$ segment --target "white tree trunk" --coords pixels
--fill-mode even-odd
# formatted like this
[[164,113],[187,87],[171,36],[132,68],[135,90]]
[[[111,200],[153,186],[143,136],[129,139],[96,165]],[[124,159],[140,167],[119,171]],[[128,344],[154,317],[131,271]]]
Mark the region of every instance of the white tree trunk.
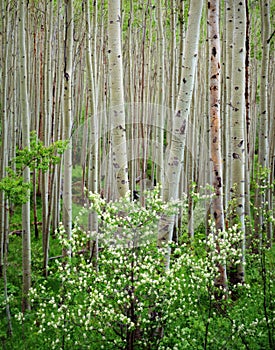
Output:
[[121,15],[120,0],[108,0],[108,48],[109,66],[110,88],[110,97],[109,112],[111,120],[111,146],[113,170],[116,178],[117,191],[120,196],[124,196],[129,189],[126,138],[125,115],[123,79],[123,75],[121,39]]
[[[163,197],[164,201],[167,201],[178,198],[178,190],[182,165],[184,158],[184,149],[189,120],[190,108],[193,92],[198,52],[200,32],[200,23],[203,4],[203,0],[193,0],[190,4],[189,16],[182,70],[180,89],[177,100],[175,113],[173,120],[173,126],[171,139],[171,143],[169,149],[168,160],[166,165],[165,182],[163,192]],[[163,216],[159,228],[158,243],[159,247],[164,242],[171,241],[174,223],[174,216]],[[169,261],[167,259],[167,265],[169,265]]]
[[[72,70],[73,48],[73,24],[74,26],[73,17],[73,0],[65,0],[65,47],[64,60],[65,58],[64,67],[64,128],[63,137],[65,140],[69,140],[69,144],[64,154],[64,165],[63,198],[63,209],[62,218],[67,237],[69,240],[71,238],[72,222],[72,145],[71,138],[73,118],[72,109],[72,77],[73,73]],[[63,255],[70,255],[70,251],[64,251]]]
[[[223,189],[223,176],[221,150],[221,136],[220,97],[220,47],[219,24],[219,0],[210,0],[208,3],[208,16],[209,32],[210,54],[210,133],[210,137],[212,173],[212,182],[215,193],[212,204],[212,210],[215,222],[217,233],[224,231]],[[224,263],[218,263],[219,272],[219,276],[215,283],[219,286],[227,288],[227,280],[226,267]],[[216,238],[217,255],[220,251],[218,238]]]
[[[27,78],[28,74],[27,67],[27,62],[25,38],[25,18],[26,14],[25,5],[25,1],[21,0],[19,3],[19,48],[20,80],[20,106],[22,129],[22,146],[25,148],[29,148],[30,144],[30,117],[29,102]],[[28,298],[28,293],[31,286],[31,242],[30,219],[30,202],[29,200],[24,204],[22,206],[22,251],[23,273],[23,287],[22,310],[23,311],[30,309],[30,304]],[[30,184],[30,171],[29,167],[26,167],[23,172],[24,181]]]
[[[235,4],[234,13],[234,34],[232,76],[232,113],[231,136],[231,143],[232,147],[231,151],[232,173],[232,184],[233,188],[231,190],[236,200],[236,212],[240,222],[243,234],[245,234],[245,164],[246,150],[245,127],[245,59],[246,20],[245,2],[240,2]],[[242,257],[242,262],[238,267],[238,271],[236,277],[241,284],[244,280],[245,239],[243,239],[241,246],[243,254]]]

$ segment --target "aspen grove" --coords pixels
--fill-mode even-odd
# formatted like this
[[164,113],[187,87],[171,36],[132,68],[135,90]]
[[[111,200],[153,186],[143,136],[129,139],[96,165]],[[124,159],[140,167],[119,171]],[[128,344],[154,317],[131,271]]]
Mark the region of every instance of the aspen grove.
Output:
[[275,214],[275,50],[275,0],[218,1],[188,0],[1,0],[0,41],[0,155],[0,345],[4,349],[162,349],[257,350],[275,348],[275,254],[274,248]]

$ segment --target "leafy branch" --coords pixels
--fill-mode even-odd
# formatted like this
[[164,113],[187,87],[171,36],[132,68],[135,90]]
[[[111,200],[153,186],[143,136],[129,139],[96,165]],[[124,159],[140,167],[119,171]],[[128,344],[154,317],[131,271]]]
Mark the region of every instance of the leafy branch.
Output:
[[32,132],[30,139],[30,146],[18,150],[16,156],[11,160],[10,165],[6,169],[7,174],[0,182],[0,190],[3,191],[8,199],[15,204],[21,204],[26,203],[29,199],[29,195],[31,187],[31,182],[25,182],[23,176],[24,169],[29,167],[31,171],[38,170],[45,172],[53,165],[57,164],[61,161],[61,156],[67,148],[68,141],[59,140],[54,142],[49,146],[44,146],[41,140],[38,139],[35,132]]

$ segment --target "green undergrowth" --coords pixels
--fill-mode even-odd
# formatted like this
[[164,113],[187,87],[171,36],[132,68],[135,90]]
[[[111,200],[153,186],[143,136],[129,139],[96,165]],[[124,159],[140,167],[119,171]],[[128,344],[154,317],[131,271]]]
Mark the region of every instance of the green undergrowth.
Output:
[[[167,205],[162,202],[156,190],[148,196],[145,209],[128,197],[115,202],[106,203],[99,195],[90,194],[91,206],[83,210],[74,224],[72,240],[64,239],[64,228],[60,226],[56,239],[52,241],[53,253],[58,255],[61,245],[72,251],[72,258],[64,260],[57,258],[50,261],[49,276],[46,280],[41,274],[41,242],[33,240],[33,287],[30,293],[32,310],[23,315],[20,311],[20,259],[21,239],[18,235],[10,238],[9,292],[13,331],[11,339],[6,336],[5,305],[1,302],[1,340],[3,349],[180,349],[247,350],[274,349],[275,299],[275,266],[274,249],[262,247],[257,254],[246,253],[246,282],[241,285],[228,285],[227,289],[217,289],[214,282],[217,277],[217,264],[222,262],[232,269],[240,263],[240,251],[237,247],[242,238],[237,225],[229,228],[218,236],[220,255],[216,250],[213,224],[207,238],[200,233],[191,242],[169,243],[171,251],[170,270],[165,270],[165,258],[168,247],[156,248],[156,237],[159,218],[164,214],[172,215],[180,209],[182,203],[176,202]],[[99,231],[88,236],[82,225],[82,220],[89,211],[98,213]],[[98,241],[99,248],[98,259],[85,249],[91,238]]]

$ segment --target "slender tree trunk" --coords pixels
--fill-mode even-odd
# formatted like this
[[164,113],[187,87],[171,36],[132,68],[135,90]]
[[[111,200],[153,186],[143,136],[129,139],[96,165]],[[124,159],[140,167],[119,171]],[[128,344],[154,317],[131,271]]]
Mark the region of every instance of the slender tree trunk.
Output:
[[[19,5],[19,48],[20,80],[20,106],[22,129],[22,146],[25,148],[29,148],[30,144],[30,117],[29,102],[27,78],[28,74],[27,69],[27,56],[25,38],[25,19],[26,15],[25,2],[20,0]],[[28,293],[31,286],[31,241],[30,218],[30,202],[29,200],[24,204],[22,206],[22,249],[23,271],[23,286],[22,309],[23,312],[30,309],[30,303],[28,297]],[[26,167],[23,172],[24,182],[30,183],[30,171],[29,167]]]
[[[71,238],[72,230],[72,146],[71,137],[73,120],[72,101],[72,81],[73,73],[72,69],[73,51],[73,28],[74,24],[73,13],[73,0],[65,0],[65,36],[64,59],[64,126],[63,137],[65,140],[69,140],[69,144],[64,154],[64,166],[63,189],[63,208],[62,219],[68,240]],[[71,252],[65,250],[62,254],[70,256]]]
[[[215,194],[212,204],[212,210],[215,222],[217,234],[224,230],[223,190],[223,176],[221,150],[221,128],[220,105],[220,46],[219,23],[219,0],[209,0],[208,5],[209,42],[210,46],[210,136],[212,175],[212,181]],[[218,264],[219,272],[219,276],[215,283],[219,286],[227,288],[227,279],[225,262],[221,262]],[[219,244],[219,239],[217,236],[216,239],[217,255],[220,251]]]
[[111,141],[112,163],[116,181],[117,189],[119,196],[124,196],[129,189],[126,141],[125,112],[124,100],[123,77],[122,52],[121,41],[121,15],[120,0],[108,0],[108,50],[109,64],[110,86],[110,102],[109,106],[111,122]]
[[[52,122],[53,100],[53,94],[52,71],[53,67],[52,56],[53,56],[51,47],[52,47],[53,18],[53,3],[51,0],[49,3],[45,3],[45,33],[44,56],[44,72],[45,74],[43,82],[43,87],[44,91],[43,110],[42,135],[44,146],[49,146],[50,140],[52,133]],[[49,255],[50,227],[50,222],[51,214],[50,210],[52,198],[50,195],[49,180],[50,182],[50,170],[48,170],[41,175],[42,179],[41,191],[42,201],[42,231],[43,253],[43,268],[45,276],[47,276],[47,270]]]
[[[3,1],[1,8],[1,15],[3,19],[2,28],[1,28],[3,37],[2,56],[2,61],[1,80],[2,86],[1,93],[2,91],[1,102],[1,138],[0,151],[1,149],[0,158],[0,180],[6,175],[6,168],[8,164],[8,150],[7,146],[8,136],[8,123],[9,125],[8,111],[8,58],[10,43],[8,39],[9,27],[9,19],[6,12],[10,10],[8,5]],[[0,278],[2,275],[4,264],[5,238],[4,231],[5,233],[5,194],[1,190],[0,197],[0,261]]]
[[[166,166],[165,181],[163,192],[163,200],[167,201],[178,198],[178,191],[183,159],[184,161],[184,149],[189,120],[190,109],[194,85],[200,33],[200,23],[203,4],[203,0],[195,0],[190,3],[189,16],[184,55],[180,88],[177,100],[175,113],[173,121],[173,125],[168,157]],[[160,221],[157,243],[159,247],[164,243],[172,241],[173,231],[175,219],[175,215],[163,215]],[[168,246],[165,263],[168,270],[170,263],[170,249]]]
[[234,278],[234,283],[243,283],[244,281],[245,244],[245,166],[246,148],[245,129],[245,67],[246,51],[245,47],[246,33],[246,21],[245,2],[240,2],[235,4],[234,13],[234,38],[232,72],[233,76],[232,87],[232,102],[231,141],[232,147],[231,151],[232,173],[232,186],[231,191],[236,201],[236,214],[240,224],[241,229],[243,233],[243,239],[241,244],[242,254],[242,260],[237,269],[237,272]]
[[[88,189],[94,193],[98,193],[98,146],[99,140],[98,127],[99,123],[98,119],[99,117],[96,112],[96,96],[95,89],[93,68],[92,61],[91,38],[92,34],[91,29],[90,18],[89,1],[85,1],[86,29],[86,59],[88,78],[87,76],[88,84],[88,107],[91,112],[91,116],[90,120],[85,123],[88,130],[92,130],[89,139],[90,139],[89,162],[88,185]],[[98,223],[96,211],[89,214],[89,232],[98,232]],[[96,237],[93,242],[93,246],[89,241],[89,248],[91,252],[95,259],[95,263],[97,267],[98,253],[98,237]],[[87,126],[90,125],[90,128]]]
[[[268,112],[269,114],[268,100],[269,78],[269,59],[270,45],[268,41],[270,34],[270,7],[269,0],[261,0],[261,20],[262,18],[261,27],[262,49],[261,71],[260,72],[261,76],[260,81],[260,107],[259,130],[258,138],[259,140],[258,163],[260,166],[258,170],[258,175],[260,175],[260,170],[268,167],[269,153],[269,119]],[[255,239],[259,239],[259,246],[261,246],[267,227],[263,213],[262,207],[266,205],[267,195],[267,191],[263,191],[262,189],[258,188],[256,192],[256,197],[255,204],[257,213],[255,216],[255,230],[256,234]]]
[[223,131],[224,135],[224,198],[225,210],[227,210],[230,197],[231,175],[231,168],[230,145],[230,141],[231,129],[230,124],[232,113],[231,107],[231,103],[232,79],[233,79],[232,72],[232,64],[233,42],[233,32],[234,22],[233,18],[234,8],[233,0],[226,0],[224,8],[225,14],[225,48],[224,77],[225,91],[224,102],[225,106],[224,123],[223,121],[224,129]]
[[[8,58],[12,51],[11,43],[9,39],[9,35],[11,24],[11,20],[8,15],[9,11],[11,10],[9,0],[6,5],[4,0],[1,7],[1,14],[3,19],[2,30],[3,39],[2,58],[3,67],[2,68],[2,76],[1,78],[2,86],[1,113],[1,135],[0,158],[1,163],[0,166],[0,180],[6,176],[6,167],[8,166],[10,146],[8,142],[8,137],[12,134],[9,130],[10,114],[8,111],[8,101],[9,103],[8,95],[9,79],[8,68],[10,63]],[[4,301],[6,310],[7,324],[7,332],[8,336],[12,336],[12,327],[9,298],[7,270],[8,270],[8,255],[9,233],[9,210],[8,201],[5,195],[4,191],[0,191],[0,247],[0,278],[3,277],[4,297]]]
[[[181,169],[184,158],[184,149],[189,120],[190,109],[193,91],[198,51],[200,31],[200,23],[203,4],[203,0],[193,0],[190,4],[189,16],[182,70],[182,77],[176,105],[176,109],[173,121],[173,126],[171,140],[165,174],[165,181],[163,193],[163,197],[164,201],[167,201],[178,198],[178,191]],[[158,239],[158,245],[161,246],[163,242],[171,242],[174,223],[174,216],[163,216],[160,223]],[[166,264],[169,266],[169,256]]]

